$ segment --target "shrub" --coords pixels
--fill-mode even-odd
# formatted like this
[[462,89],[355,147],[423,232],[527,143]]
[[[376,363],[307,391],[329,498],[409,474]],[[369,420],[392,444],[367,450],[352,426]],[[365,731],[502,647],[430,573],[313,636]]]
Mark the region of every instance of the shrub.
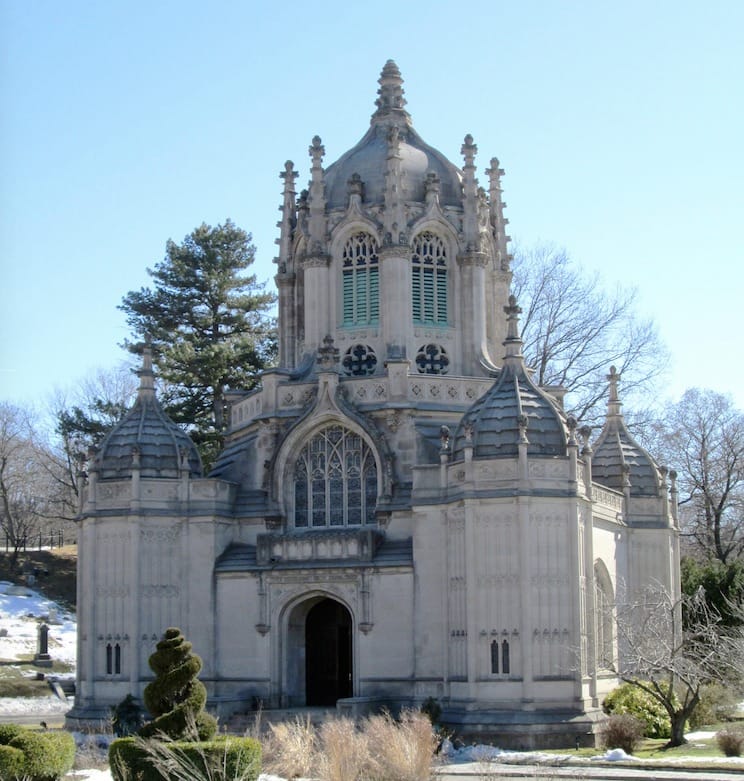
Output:
[[643,737],[644,733],[644,725],[640,720],[628,714],[613,714],[607,719],[600,732],[601,745],[606,749],[621,748],[628,754],[632,754]]
[[0,744],[0,778],[9,781],[19,778],[23,778],[24,772],[24,755],[21,750],[4,744]]
[[[197,737],[203,741],[211,739],[216,731],[216,720],[204,711],[207,697],[206,689],[197,677],[202,667],[202,659],[192,652],[192,644],[186,640],[179,629],[171,627],[166,630],[162,639],[157,643],[156,650],[149,658],[149,665],[157,677],[145,687],[143,694],[144,703],[153,718],[138,731],[142,737],[153,737],[157,735],[164,735],[174,740]],[[196,725],[197,735],[189,734],[190,725]]]
[[421,705],[420,711],[426,715],[434,726],[438,726],[442,711],[441,706],[436,698],[430,696]]
[[700,693],[700,699],[689,720],[689,724],[692,729],[698,729],[703,726],[713,724],[731,719],[735,713],[739,699],[734,689],[724,686],[719,683],[712,683],[702,687]]
[[144,720],[142,710],[132,695],[127,693],[127,696],[119,703],[111,708],[111,724],[115,737],[125,737],[134,734],[142,727]]
[[21,726],[13,723],[6,724],[0,724],[0,745],[8,745],[12,739],[24,731]]
[[199,742],[148,740],[137,737],[126,737],[113,741],[109,750],[110,769],[114,781],[127,781],[133,777],[141,781],[255,781],[261,770],[261,746],[255,739],[231,737]]
[[608,694],[602,705],[604,712],[609,715],[631,715],[642,722],[644,736],[652,738],[669,738],[671,734],[671,726],[669,716],[662,704],[639,687],[629,683],[623,683]]
[[728,728],[724,728],[716,733],[716,739],[719,749],[728,757],[737,757],[741,756],[744,745],[744,731],[740,729]]
[[33,781],[46,781],[60,778],[73,768],[75,754],[75,743],[71,734],[64,732],[34,732],[22,729],[9,743],[10,747],[20,750],[23,755],[22,778],[27,778]]

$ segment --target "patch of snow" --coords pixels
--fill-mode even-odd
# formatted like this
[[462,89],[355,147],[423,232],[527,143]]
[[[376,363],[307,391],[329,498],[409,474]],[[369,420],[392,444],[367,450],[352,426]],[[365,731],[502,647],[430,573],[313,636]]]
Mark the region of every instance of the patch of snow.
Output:
[[64,701],[55,696],[50,696],[46,697],[12,698],[6,698],[0,697],[0,714],[4,716],[25,715],[63,714],[70,710],[74,703],[74,698],[67,698]]
[[54,618],[57,623],[49,624],[48,650],[53,660],[63,662],[74,666],[76,661],[76,620],[74,614],[64,610],[57,604],[32,589],[22,586],[15,586],[5,581],[0,583],[0,636],[0,653],[0,660],[21,660],[21,657],[35,654],[37,650],[38,627],[41,622]]
[[605,752],[605,754],[591,757],[591,761],[637,761],[638,758],[632,755],[627,754],[623,749],[619,748],[611,749]]
[[686,733],[684,737],[688,740],[700,740],[713,738],[716,734],[716,731],[695,731],[697,732]]

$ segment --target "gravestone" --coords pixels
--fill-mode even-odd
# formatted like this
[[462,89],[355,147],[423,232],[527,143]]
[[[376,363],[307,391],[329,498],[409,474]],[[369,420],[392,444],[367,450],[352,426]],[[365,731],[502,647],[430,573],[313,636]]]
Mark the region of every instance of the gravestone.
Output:
[[34,657],[34,665],[42,667],[52,667],[52,662],[51,656],[48,652],[48,638],[49,628],[47,624],[43,623],[38,626],[37,651]]

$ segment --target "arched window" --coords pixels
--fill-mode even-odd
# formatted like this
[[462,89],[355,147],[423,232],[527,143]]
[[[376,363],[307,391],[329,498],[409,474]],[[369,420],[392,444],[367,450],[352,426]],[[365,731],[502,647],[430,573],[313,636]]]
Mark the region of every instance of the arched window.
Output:
[[436,234],[425,230],[414,238],[412,248],[412,306],[413,320],[415,324],[429,324],[446,325],[448,321],[447,254],[445,243]]
[[612,586],[604,565],[598,562],[594,569],[595,595],[595,642],[597,666],[602,669],[612,669],[614,665],[614,616]]
[[375,510],[377,495],[377,470],[372,451],[360,436],[335,424],[314,435],[303,447],[295,463],[294,474],[294,525],[298,528],[309,528],[351,526],[376,523]]
[[349,237],[342,250],[343,326],[367,325],[373,325],[379,323],[379,271],[377,242],[372,235],[364,232],[358,232]]

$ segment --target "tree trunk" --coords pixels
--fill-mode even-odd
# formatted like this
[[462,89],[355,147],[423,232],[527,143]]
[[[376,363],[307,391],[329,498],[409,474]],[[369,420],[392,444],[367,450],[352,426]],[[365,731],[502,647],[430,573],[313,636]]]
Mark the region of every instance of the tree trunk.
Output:
[[676,712],[670,716],[671,728],[671,735],[667,747],[672,747],[684,745],[687,742],[684,736],[684,730],[687,719],[687,712]]

